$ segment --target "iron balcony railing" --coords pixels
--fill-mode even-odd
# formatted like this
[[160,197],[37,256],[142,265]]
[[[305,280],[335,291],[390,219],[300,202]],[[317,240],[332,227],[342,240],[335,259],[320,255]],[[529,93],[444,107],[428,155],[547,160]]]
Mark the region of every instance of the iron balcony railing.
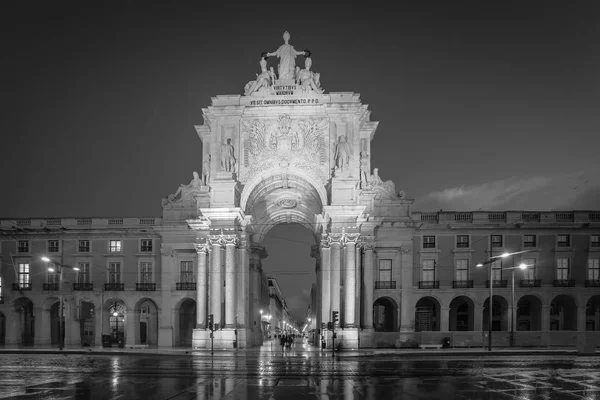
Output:
[[453,288],[473,288],[473,280],[454,280],[453,283]]
[[439,281],[419,281],[419,289],[439,289]]
[[136,291],[156,291],[156,283],[136,283]]
[[176,283],[176,290],[196,290],[196,283],[194,282],[180,282]]
[[589,280],[585,280],[585,287],[600,287],[600,279],[591,280],[587,279]]
[[[493,280],[493,288],[507,288],[507,280]],[[490,282],[489,280],[486,280],[486,288],[489,288]]]
[[396,281],[376,281],[375,284],[375,289],[396,289]]
[[73,283],[73,290],[78,291],[93,291],[93,283]]
[[25,291],[31,291],[32,289],[32,284],[30,283],[12,283],[12,290]]
[[124,284],[122,283],[105,283],[104,288],[105,286],[105,291],[124,291]]
[[532,279],[534,280],[526,279],[521,279],[519,285],[521,287],[541,287],[541,280],[539,279]]
[[58,291],[59,289],[59,284],[57,283],[43,283],[43,290],[46,291]]
[[553,281],[553,286],[556,287],[574,287],[575,285],[575,280],[573,279],[557,279]]

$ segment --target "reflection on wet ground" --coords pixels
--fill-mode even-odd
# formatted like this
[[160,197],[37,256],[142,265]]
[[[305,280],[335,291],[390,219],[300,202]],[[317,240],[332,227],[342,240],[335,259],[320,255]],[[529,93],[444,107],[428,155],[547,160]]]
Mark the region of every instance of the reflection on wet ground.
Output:
[[383,355],[364,357],[332,357],[330,353],[308,352],[297,346],[288,352],[261,352],[211,356],[205,352],[174,356],[108,356],[17,354],[0,354],[0,399],[245,399],[336,399],[340,398],[363,399],[572,399],[600,400],[600,357],[542,356],[488,358],[480,356],[421,360],[416,356]]

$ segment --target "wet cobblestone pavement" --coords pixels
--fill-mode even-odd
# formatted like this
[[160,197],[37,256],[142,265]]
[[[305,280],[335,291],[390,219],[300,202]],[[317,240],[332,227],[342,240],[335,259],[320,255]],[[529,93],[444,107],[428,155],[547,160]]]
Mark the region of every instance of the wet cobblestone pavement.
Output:
[[0,399],[258,399],[484,399],[573,399],[600,400],[600,357],[550,356],[463,357],[422,358],[417,355],[385,355],[332,357],[330,352],[308,351],[299,344],[284,354],[280,351],[243,352],[227,355],[216,353],[213,358],[206,351],[166,356],[154,355],[0,354]]

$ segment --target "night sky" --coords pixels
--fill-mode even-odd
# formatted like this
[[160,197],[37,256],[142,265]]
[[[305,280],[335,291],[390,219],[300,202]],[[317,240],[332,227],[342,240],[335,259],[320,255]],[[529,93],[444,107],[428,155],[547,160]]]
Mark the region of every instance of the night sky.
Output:
[[[600,4],[593,2],[504,1],[500,2],[363,2],[359,5],[328,6],[325,2],[211,2],[207,9],[203,2],[170,2],[154,7],[149,2],[111,1],[96,4],[56,2],[20,2],[3,8],[2,115],[2,152],[0,217],[159,216],[161,200],[201,169],[201,146],[193,125],[202,123],[201,108],[209,105],[211,95],[242,94],[244,86],[259,70],[260,53],[279,48],[284,30],[291,32],[291,45],[312,51],[313,71],[320,72],[324,91],[356,91],[372,111],[371,119],[380,122],[372,146],[372,167],[378,167],[380,176],[416,200],[414,210],[600,209],[599,138]],[[276,226],[267,241],[270,256],[265,262],[266,271],[274,271],[297,315],[305,310],[315,265],[309,255],[311,237],[308,231],[289,226]],[[293,264],[285,259],[290,249],[299,255]]]

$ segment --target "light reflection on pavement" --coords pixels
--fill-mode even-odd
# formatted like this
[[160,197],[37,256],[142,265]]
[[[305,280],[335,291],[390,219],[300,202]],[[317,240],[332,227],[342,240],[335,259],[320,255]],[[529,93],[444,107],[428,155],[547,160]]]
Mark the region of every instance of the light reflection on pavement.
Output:
[[379,399],[565,399],[600,400],[600,357],[553,356],[459,357],[444,356],[437,359],[423,359],[418,356],[388,355],[331,357],[331,352],[309,351],[297,345],[290,351],[260,351],[225,355],[217,353],[212,357],[205,351],[171,356],[151,355],[135,355],[0,354],[0,399],[229,399]]

